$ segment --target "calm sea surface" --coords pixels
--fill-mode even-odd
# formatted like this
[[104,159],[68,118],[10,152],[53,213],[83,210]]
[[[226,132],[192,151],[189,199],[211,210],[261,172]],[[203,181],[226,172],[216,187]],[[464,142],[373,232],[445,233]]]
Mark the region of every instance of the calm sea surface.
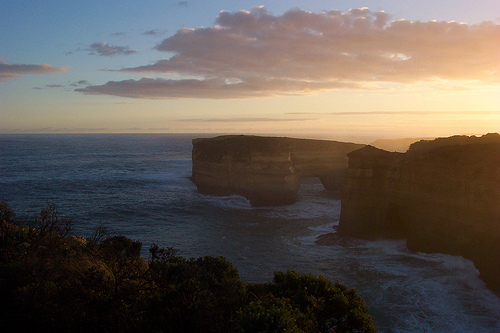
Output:
[[18,215],[31,216],[48,204],[56,204],[61,215],[73,218],[76,235],[89,236],[98,225],[104,225],[114,234],[120,234],[142,242],[145,257],[150,245],[173,246],[185,257],[223,255],[236,266],[243,280],[254,282],[270,281],[274,271],[291,269],[318,274],[356,288],[366,301],[378,327],[383,332],[500,332],[500,299],[484,287],[472,262],[461,257],[438,254],[409,253],[402,241],[363,241],[352,239],[334,239],[333,245],[316,245],[317,236],[333,232],[339,221],[340,202],[336,196],[325,191],[317,181],[312,180],[302,185],[297,204],[283,207],[252,208],[245,199],[237,196],[217,197],[198,194],[195,187],[188,178],[191,174],[191,140],[201,135],[0,135],[0,199],[8,202]]

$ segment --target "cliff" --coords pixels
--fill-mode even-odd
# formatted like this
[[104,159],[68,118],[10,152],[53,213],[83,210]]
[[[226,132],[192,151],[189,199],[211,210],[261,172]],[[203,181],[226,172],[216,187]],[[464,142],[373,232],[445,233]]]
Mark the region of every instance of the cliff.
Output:
[[424,138],[410,138],[388,139],[378,139],[369,144],[377,148],[389,151],[398,152],[405,152],[409,149],[410,145],[418,141],[425,140],[434,140],[435,138],[426,137]]
[[339,232],[346,235],[363,238],[391,237],[406,238],[408,248],[413,251],[426,252],[435,252],[459,255],[473,260],[487,286],[500,293],[500,134],[489,134],[481,137],[458,136],[414,143],[406,153],[391,153],[369,146],[348,154],[349,166],[341,190],[342,205]]
[[193,166],[191,179],[202,194],[229,195],[234,194],[241,195],[247,198],[253,206],[276,205],[290,204],[295,202],[302,178],[313,177],[318,177],[327,190],[339,190],[348,162],[346,154],[364,145],[331,141],[270,137],[248,136],[222,136],[214,138],[193,140],[192,160]]

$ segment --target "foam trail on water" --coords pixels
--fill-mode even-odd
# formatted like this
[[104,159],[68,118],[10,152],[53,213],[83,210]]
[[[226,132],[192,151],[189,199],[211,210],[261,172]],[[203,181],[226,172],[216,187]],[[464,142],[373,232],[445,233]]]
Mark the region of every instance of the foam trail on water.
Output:
[[203,195],[203,199],[206,203],[215,207],[221,208],[229,210],[233,209],[234,210],[247,210],[252,209],[252,207],[247,199],[242,196],[236,195],[225,196],[221,196]]
[[[335,227],[339,225],[339,222],[337,221],[323,225],[315,226],[308,227],[308,229],[316,232],[321,233],[319,234],[331,233],[335,231]],[[320,235],[316,236],[317,237]]]

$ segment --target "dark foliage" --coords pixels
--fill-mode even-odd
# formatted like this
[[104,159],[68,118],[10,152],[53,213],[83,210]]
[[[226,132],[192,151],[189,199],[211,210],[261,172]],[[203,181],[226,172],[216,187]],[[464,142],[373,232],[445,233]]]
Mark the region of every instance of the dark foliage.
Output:
[[276,272],[273,281],[269,283],[249,285],[250,294],[257,295],[260,303],[263,298],[266,302],[271,302],[272,309],[276,308],[276,303],[281,307],[281,311],[285,311],[284,318],[287,325],[291,325],[291,318],[296,322],[290,327],[296,327],[300,331],[341,332],[375,332],[376,330],[373,324],[373,318],[368,315],[368,309],[363,300],[354,289],[349,289],[344,285],[338,282],[334,283],[323,277],[319,277],[309,274],[300,274],[294,271]]
[[100,228],[88,239],[68,235],[71,229],[71,221],[59,217],[55,207],[49,206],[29,221],[20,221],[5,203],[0,203],[0,313],[0,321],[3,332],[43,331],[144,332],[376,332],[365,304],[355,290],[321,277],[299,274],[293,271],[276,273],[273,282],[262,284],[247,284],[240,280],[237,270],[224,257],[207,257],[188,259],[178,256],[173,248],[161,248],[155,244],[150,248],[150,256],[147,261],[140,257],[142,243],[120,236],[108,237],[105,229]]

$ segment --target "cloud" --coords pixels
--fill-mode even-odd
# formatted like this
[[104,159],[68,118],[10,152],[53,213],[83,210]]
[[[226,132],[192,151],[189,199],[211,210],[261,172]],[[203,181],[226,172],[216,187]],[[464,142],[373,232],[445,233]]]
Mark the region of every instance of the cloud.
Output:
[[[150,73],[202,78],[198,80],[179,80],[145,79],[134,81],[109,82],[105,85],[89,87],[81,92],[144,98],[177,98],[181,97],[206,98],[245,98],[289,94],[310,94],[325,90],[348,88],[376,89],[378,84],[383,82],[408,84],[426,81],[457,80],[499,84],[500,77],[500,26],[488,21],[475,26],[454,22],[391,20],[391,16],[383,11],[374,12],[366,8],[353,9],[347,12],[335,10],[318,13],[309,12],[299,9],[292,9],[279,16],[272,15],[262,6],[249,11],[221,12],[217,18],[215,26],[206,28],[183,28],[156,46],[157,51],[173,53],[172,57],[158,61],[150,65],[121,69],[125,72],[138,73]],[[136,87],[140,92],[133,92]]]
[[44,85],[46,86],[44,88],[40,87],[33,87],[34,90],[41,90],[45,88],[63,88],[66,86],[59,84],[52,84],[48,85]]
[[91,55],[98,54],[96,55],[103,56],[126,55],[128,55],[133,54],[139,52],[136,50],[131,49],[127,46],[115,46],[109,45],[105,42],[102,41],[91,44],[89,49],[87,50],[91,51]]
[[0,83],[8,79],[11,79],[19,77],[22,75],[31,74],[55,74],[68,71],[70,68],[65,66],[59,67],[47,64],[11,64],[0,61]]
[[259,122],[287,122],[304,121],[308,121],[313,119],[306,119],[302,118],[298,119],[280,118],[200,118],[198,119],[181,119],[180,122],[206,122],[229,123],[227,122],[236,123]]
[[83,85],[87,86],[91,84],[86,80],[79,80],[79,81],[68,84],[73,87],[77,87]]
[[349,83],[329,82],[311,82],[277,79],[271,79],[249,78],[244,81],[233,83],[227,80],[217,78],[203,79],[181,79],[177,80],[157,79],[145,77],[139,80],[111,81],[103,85],[97,86],[90,86],[74,90],[76,91],[91,95],[110,95],[135,98],[188,98],[231,99],[266,97],[281,95],[301,95],[310,94],[314,92],[331,90],[341,88],[358,88],[358,86]]
[[151,30],[149,30],[142,33],[144,35],[150,36],[154,36],[163,35],[165,32],[165,30],[153,29]]
[[347,112],[290,112],[284,114],[295,115],[322,115],[335,116],[370,115],[415,115],[419,116],[438,115],[498,115],[498,111],[377,111],[357,112],[353,112],[349,111]]

